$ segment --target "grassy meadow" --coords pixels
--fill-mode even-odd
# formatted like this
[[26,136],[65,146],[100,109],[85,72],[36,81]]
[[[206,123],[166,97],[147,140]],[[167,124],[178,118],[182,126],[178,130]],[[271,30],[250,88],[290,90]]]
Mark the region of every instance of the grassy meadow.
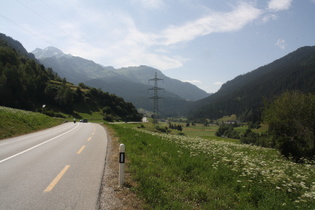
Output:
[[155,132],[152,125],[145,123],[144,127],[139,124],[124,124],[110,125],[115,131],[121,142],[126,145],[127,171],[138,184],[125,183],[146,201],[148,209],[315,209],[315,169],[314,164],[297,164],[283,158],[276,150],[258,147],[227,141],[223,139],[210,139],[214,132],[214,127],[197,127],[183,130],[186,136],[179,135],[173,129],[170,134]]
[[46,115],[40,114],[42,113],[37,113],[16,109],[5,107],[0,106],[0,139],[6,138],[14,136],[32,132],[43,129],[48,128],[60,124],[64,119],[53,118]]
[[6,138],[10,137],[24,134],[48,128],[55,126],[66,121],[72,122],[75,117],[78,123],[80,119],[88,119],[89,122],[103,122],[103,117],[101,111],[95,112],[86,112],[84,109],[82,112],[78,112],[74,113],[75,116],[68,115],[61,113],[57,113],[63,118],[56,118],[47,116],[47,115],[36,112],[27,111],[18,109],[11,108],[0,106],[0,139]]

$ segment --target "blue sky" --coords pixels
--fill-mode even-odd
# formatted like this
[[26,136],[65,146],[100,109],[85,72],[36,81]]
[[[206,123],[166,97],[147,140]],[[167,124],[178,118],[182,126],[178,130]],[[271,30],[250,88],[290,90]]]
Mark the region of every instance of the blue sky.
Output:
[[147,65],[161,70],[167,76],[194,84],[207,92],[216,92],[223,83],[273,61],[303,46],[315,46],[315,0],[184,0],[9,0],[0,0],[0,32],[5,34],[21,42],[28,51],[32,51],[36,48],[45,48],[49,46],[54,46],[66,53],[92,60],[105,66],[121,67]]

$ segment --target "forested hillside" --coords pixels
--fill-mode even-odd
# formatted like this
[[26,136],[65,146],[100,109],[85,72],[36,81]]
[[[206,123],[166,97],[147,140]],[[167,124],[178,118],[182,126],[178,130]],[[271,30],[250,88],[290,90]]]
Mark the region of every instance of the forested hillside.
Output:
[[[2,38],[1,35],[0,44],[0,105],[9,107],[35,111],[40,110],[44,103],[46,106],[45,111],[49,114],[53,115],[53,113],[61,111],[68,114],[72,114],[76,111],[84,112],[103,111],[104,117],[108,120],[140,120],[141,116],[131,103],[127,103],[121,98],[103,91],[86,86],[82,82],[78,87],[68,83],[66,79],[62,79],[49,68],[47,70],[44,66],[39,64],[36,60],[30,58],[29,54],[25,54],[26,51],[20,43],[9,37]],[[20,47],[17,49],[13,47],[18,46]]]
[[241,120],[248,121],[259,121],[261,116],[261,109],[264,105],[264,100],[271,100],[276,96],[286,91],[298,90],[306,93],[310,92],[315,93],[315,46],[312,47],[303,47],[271,63],[246,74],[239,76],[223,85],[218,92],[204,99],[197,102],[191,112],[191,118],[207,118],[216,119],[226,115],[236,114]]
[[19,53],[31,59],[35,59],[35,57],[32,53],[28,53],[27,51],[20,42],[14,40],[10,37],[9,37],[2,33],[0,33],[0,42],[7,45],[8,46],[9,46],[14,49]]

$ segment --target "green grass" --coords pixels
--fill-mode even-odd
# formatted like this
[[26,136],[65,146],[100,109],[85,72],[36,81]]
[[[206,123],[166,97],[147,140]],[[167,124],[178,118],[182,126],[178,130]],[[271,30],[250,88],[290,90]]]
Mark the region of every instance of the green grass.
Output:
[[245,133],[248,128],[248,126],[242,126],[238,127],[236,127],[233,129],[239,132],[244,133]]
[[[143,128],[133,128],[134,125],[121,124],[119,125],[110,125],[116,132],[121,142],[126,145],[126,157],[128,161],[128,170],[137,184],[132,189],[148,203],[150,209],[298,209],[315,209],[315,169],[313,164],[297,164],[283,159],[276,150],[202,138],[167,134],[149,131]],[[143,126],[149,127],[147,123]]]
[[10,108],[0,106],[0,139],[6,138],[14,136],[32,132],[43,129],[48,128],[60,124],[65,119],[58,119],[49,117],[49,116],[37,113],[26,111]]
[[268,131],[268,125],[266,124],[261,124],[261,127],[258,129],[253,129],[253,131],[259,133],[263,133]]
[[[194,137],[198,137],[206,139],[214,139],[214,140],[230,142],[236,143],[240,143],[241,142],[237,139],[224,138],[216,136],[215,134],[219,127],[218,125],[214,124],[213,124],[206,126],[202,124],[196,123],[193,127],[193,125],[186,127],[186,123],[172,122],[174,124],[178,125],[182,125],[183,131],[181,132],[182,133],[186,136]],[[147,130],[155,131],[155,129],[153,125],[149,123],[148,123],[146,124],[145,125]],[[164,128],[164,127],[168,127],[168,123],[159,123],[158,126]],[[172,134],[176,134],[180,133],[178,130],[172,129],[170,129],[171,133]],[[246,127],[243,128],[244,132],[245,132],[247,127],[245,128]],[[131,127],[133,127],[132,124]]]
[[225,141],[230,142],[239,143],[239,140],[226,138],[219,137],[215,135],[216,131],[218,130],[219,126],[214,124],[207,126],[205,126],[201,124],[196,124],[195,126],[183,127],[184,128],[183,131],[185,135],[192,137],[200,137],[206,139],[212,139],[220,141]]

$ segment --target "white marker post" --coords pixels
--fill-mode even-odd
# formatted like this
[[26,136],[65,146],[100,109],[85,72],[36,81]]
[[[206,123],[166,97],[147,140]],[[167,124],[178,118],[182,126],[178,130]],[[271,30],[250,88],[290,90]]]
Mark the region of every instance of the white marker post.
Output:
[[119,151],[119,187],[122,187],[124,183],[124,171],[125,155],[125,146],[124,144],[120,144]]

